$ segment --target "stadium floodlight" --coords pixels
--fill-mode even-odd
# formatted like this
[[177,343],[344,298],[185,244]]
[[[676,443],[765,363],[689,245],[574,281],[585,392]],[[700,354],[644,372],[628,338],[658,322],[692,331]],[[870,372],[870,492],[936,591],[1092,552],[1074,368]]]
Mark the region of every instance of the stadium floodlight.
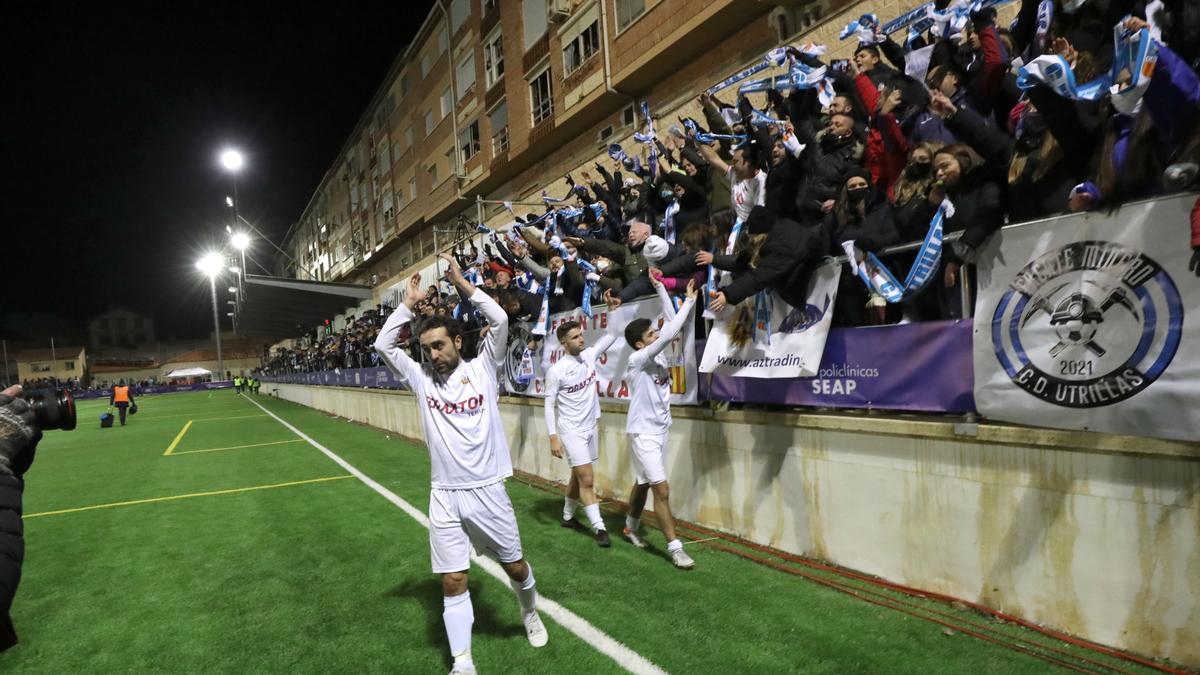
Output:
[[211,278],[217,276],[220,272],[224,265],[222,258],[218,253],[208,253],[201,257],[196,263],[196,267],[203,273]]
[[251,239],[245,232],[239,232],[232,234],[231,239],[233,246],[242,251],[243,251],[250,245]]
[[233,208],[234,206],[234,202],[232,197],[227,195],[225,198],[225,201],[228,207]]
[[228,288],[228,292],[236,294],[237,292],[237,288],[232,286]]
[[215,280],[225,266],[225,262],[221,254],[210,252],[201,257],[196,263],[196,267],[209,278],[214,327],[214,335],[216,344],[219,373],[224,374],[224,369],[220,338],[220,328]]
[[220,161],[223,167],[228,171],[236,173],[244,166],[244,157],[237,149],[229,148],[222,151],[220,155]]
[[241,270],[242,269],[236,266],[232,266],[229,268],[229,272],[235,274],[239,274]]

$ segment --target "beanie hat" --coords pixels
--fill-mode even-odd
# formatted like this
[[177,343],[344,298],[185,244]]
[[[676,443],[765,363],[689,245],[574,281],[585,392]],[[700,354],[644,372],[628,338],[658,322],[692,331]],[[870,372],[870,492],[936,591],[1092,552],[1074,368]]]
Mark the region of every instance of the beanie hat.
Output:
[[669,250],[669,245],[664,239],[655,235],[651,235],[644,244],[642,252],[647,261],[651,263],[656,263],[666,258]]

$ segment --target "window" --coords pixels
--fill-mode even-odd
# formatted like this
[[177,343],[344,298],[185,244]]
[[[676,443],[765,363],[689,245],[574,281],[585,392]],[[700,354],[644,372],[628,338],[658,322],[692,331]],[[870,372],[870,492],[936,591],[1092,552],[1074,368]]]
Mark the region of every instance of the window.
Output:
[[600,47],[599,34],[599,21],[594,21],[564,46],[564,74],[569,75],[576,70],[598,52]]
[[548,23],[547,0],[523,0],[524,49],[528,51],[547,31]]
[[439,30],[437,36],[437,43],[438,55],[445,53],[449,46],[449,37],[447,32],[444,28]]
[[509,145],[509,136],[507,110],[506,101],[501,101],[489,114],[489,118],[492,135],[491,137],[492,151],[492,156],[494,157],[507,152]]
[[426,110],[424,117],[424,121],[425,135],[427,136],[432,133],[432,132],[435,127],[435,122],[432,110]]
[[456,33],[470,16],[471,12],[471,4],[470,0],[452,0],[449,12],[451,27],[452,32]]
[[483,0],[482,5],[483,12],[485,15],[498,7],[498,0]]
[[443,92],[440,98],[440,105],[441,117],[443,118],[451,112],[453,104],[452,99],[452,92],[450,87],[447,87]]
[[409,76],[407,72],[401,76],[400,83],[400,89],[402,96],[406,95],[410,89],[410,85]]
[[553,105],[550,68],[546,67],[543,71],[534,78],[530,83],[532,117],[534,126],[550,117],[553,113]]
[[431,180],[431,187],[437,184],[438,180],[437,164],[430,164],[427,170]]
[[412,149],[414,142],[413,128],[411,125],[406,128],[404,133],[404,137],[406,148]]
[[480,150],[480,133],[478,120],[474,120],[467,127],[460,131],[458,138],[458,147],[460,155],[460,160],[463,165],[476,155]]
[[503,77],[504,71],[503,42],[500,29],[498,26],[483,43],[486,84],[489,88]]
[[119,332],[124,332],[127,327],[127,319],[124,317],[118,317],[116,320],[116,327]]
[[421,77],[423,78],[427,76],[432,64],[431,61],[431,57],[425,53],[421,53],[419,59],[419,66]]
[[458,100],[462,100],[467,93],[474,87],[475,79],[474,51],[472,51],[459,63],[456,69],[456,91]]
[[617,10],[617,23],[618,31],[622,30],[629,26],[633,21],[641,16],[645,11],[645,0],[616,0]]
[[[48,364],[38,363],[31,363],[30,367],[33,372],[50,372],[52,367]],[[107,342],[107,339],[102,342]]]
[[75,362],[73,361],[66,361],[65,364],[65,369],[70,370],[74,370],[75,368]]
[[382,171],[387,171],[391,165],[390,145],[385,137],[379,143],[377,153],[379,160],[379,169]]
[[409,179],[409,190],[410,200],[414,200],[417,193],[417,180],[415,176]]

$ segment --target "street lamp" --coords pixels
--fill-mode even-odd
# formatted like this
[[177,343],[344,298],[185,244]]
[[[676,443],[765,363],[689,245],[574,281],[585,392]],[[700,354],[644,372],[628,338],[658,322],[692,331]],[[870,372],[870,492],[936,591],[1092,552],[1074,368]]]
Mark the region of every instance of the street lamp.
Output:
[[216,343],[218,366],[219,371],[218,376],[223,379],[225,375],[220,337],[220,330],[217,299],[215,287],[215,279],[224,266],[224,261],[221,255],[216,253],[207,253],[197,261],[196,267],[209,278],[212,303],[214,326],[214,334]]

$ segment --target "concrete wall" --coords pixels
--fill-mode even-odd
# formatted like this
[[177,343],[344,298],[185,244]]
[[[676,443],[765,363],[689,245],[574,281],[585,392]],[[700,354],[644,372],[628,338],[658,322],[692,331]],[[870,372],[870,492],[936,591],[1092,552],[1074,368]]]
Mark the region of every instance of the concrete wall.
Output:
[[[1105,644],[1200,667],[1200,445],[984,424],[957,427],[952,423],[874,417],[742,412],[715,413],[677,407],[669,445],[668,467],[674,510],[679,517],[791,552],[819,558],[901,583],[971,600]],[[404,393],[267,383],[280,397],[415,438],[422,438],[414,398]],[[507,398],[501,407],[517,469],[562,482],[567,477],[565,465],[549,456],[540,401]],[[601,427],[597,491],[624,499],[632,480],[621,409],[606,405]]]

